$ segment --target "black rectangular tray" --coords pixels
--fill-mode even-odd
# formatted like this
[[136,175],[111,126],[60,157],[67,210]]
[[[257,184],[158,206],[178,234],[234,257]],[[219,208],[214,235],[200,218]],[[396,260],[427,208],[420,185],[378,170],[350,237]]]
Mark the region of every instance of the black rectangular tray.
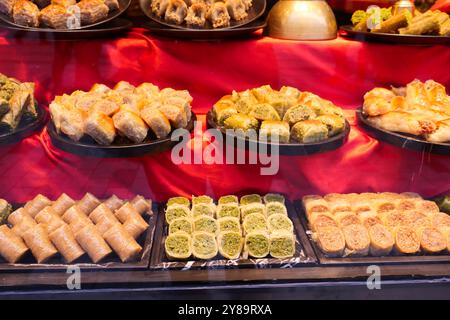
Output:
[[393,255],[378,257],[373,257],[369,256],[365,257],[350,256],[346,257],[338,258],[327,257],[312,238],[312,233],[309,228],[305,212],[305,209],[301,200],[299,200],[294,203],[295,207],[303,228],[306,232],[307,238],[314,250],[320,264],[327,265],[374,265],[372,264],[383,265],[408,264],[427,263],[435,263],[450,262],[450,254],[424,255]]
[[[149,225],[148,230],[141,235],[136,241],[143,247],[140,260],[133,262],[123,263],[114,252],[101,263],[92,263],[87,255],[83,257],[75,263],[71,264],[67,264],[59,254],[49,261],[44,264],[38,264],[30,252],[18,263],[12,264],[0,257],[0,271],[5,272],[19,272],[36,271],[38,272],[65,271],[70,267],[76,266],[85,271],[110,270],[144,270],[148,268],[150,262],[151,250],[153,245],[156,221],[156,216],[152,213],[157,212],[158,205],[153,202],[151,211],[143,216]],[[13,205],[14,208],[22,207],[23,205],[16,204],[18,205]]]
[[165,270],[181,270],[204,269],[225,269],[248,268],[287,268],[316,265],[317,263],[317,258],[307,238],[307,236],[296,214],[292,203],[286,201],[286,206],[290,217],[294,225],[294,231],[296,238],[296,252],[293,258],[283,259],[270,258],[254,259],[250,258],[246,259],[229,260],[223,258],[219,255],[213,259],[209,260],[199,260],[195,259],[183,261],[173,261],[168,259],[165,253],[164,244],[165,239],[168,233],[168,227],[165,222],[165,204],[160,206],[158,217],[156,224],[155,243],[150,265],[150,269]]

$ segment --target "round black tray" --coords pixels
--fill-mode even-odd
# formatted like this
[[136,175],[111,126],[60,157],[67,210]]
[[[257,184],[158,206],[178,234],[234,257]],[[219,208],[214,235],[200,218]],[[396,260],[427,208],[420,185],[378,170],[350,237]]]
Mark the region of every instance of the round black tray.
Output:
[[[341,133],[324,141],[316,143],[297,143],[293,142],[281,144],[276,144],[280,155],[293,156],[298,156],[309,155],[334,150],[340,147],[346,143],[350,130],[350,125],[346,120],[344,131]],[[225,127],[219,126],[215,120],[211,110],[207,113],[207,120],[208,128],[217,129],[225,136],[232,138],[233,144],[238,139],[242,140],[243,138],[226,132]],[[263,149],[270,153],[274,144],[269,142],[257,141],[258,145],[258,152],[261,151],[261,145]],[[249,139],[245,137],[245,149],[249,151]],[[240,144],[236,144],[234,145],[240,146]],[[230,138],[225,140],[230,141]]]
[[432,143],[415,136],[404,134],[402,133],[392,132],[376,127],[369,122],[363,114],[362,110],[358,109],[356,112],[358,124],[361,127],[372,137],[378,140],[383,141],[401,148],[405,148],[417,151],[423,152],[423,151],[436,154],[450,155],[450,143]]
[[93,28],[74,30],[54,30],[50,32],[46,29],[28,29],[20,28],[10,25],[4,23],[0,23],[0,28],[6,30],[7,32],[6,36],[9,36],[13,38],[36,38],[48,40],[75,40],[99,38],[107,38],[120,35],[120,34],[129,30],[133,24],[125,19],[119,18],[107,23]]
[[100,21],[93,24],[82,26],[79,28],[67,30],[62,30],[47,28],[36,28],[24,26],[15,23],[11,17],[4,13],[0,13],[0,19],[8,24],[13,26],[17,28],[30,30],[46,32],[51,33],[64,31],[69,32],[75,32],[81,30],[98,26],[111,21],[123,14],[129,7],[131,3],[131,0],[118,0],[119,4],[119,9],[109,13],[107,17]]
[[[87,136],[85,136],[78,142],[73,141],[63,134],[58,134],[52,121],[48,121],[47,130],[53,145],[64,151],[78,155],[107,158],[137,157],[147,154],[159,153],[170,149],[179,142],[177,141],[172,141],[170,136],[162,139],[156,139],[149,130],[149,134],[144,142],[136,144],[125,138],[116,138],[112,145],[104,146],[97,144],[94,140]],[[192,112],[191,120],[185,130],[192,131],[196,120],[196,115]]]
[[266,7],[266,0],[253,0],[253,6],[249,9],[247,18],[240,21],[230,20],[230,27],[220,28],[213,28],[211,24],[207,21],[205,28],[192,28],[188,27],[185,23],[182,25],[177,25],[169,23],[158,17],[151,12],[151,0],[140,0],[140,5],[142,10],[145,14],[148,17],[152,20],[167,27],[198,32],[213,32],[222,30],[231,29],[246,25],[254,21],[263,15],[265,11]]
[[248,36],[261,29],[266,27],[267,23],[265,20],[256,20],[244,26],[239,27],[231,29],[207,30],[201,32],[201,30],[183,29],[170,28],[152,21],[145,22],[143,25],[150,32],[159,36],[172,37],[187,39],[202,40],[215,40],[220,39],[235,38],[239,37]]
[[27,121],[22,119],[18,127],[14,131],[10,131],[0,130],[0,145],[5,145],[10,144],[17,143],[26,138],[32,135],[43,127],[47,121],[48,117],[45,109],[38,106],[36,107],[38,115],[34,121]]
[[382,33],[368,32],[354,31],[352,26],[347,25],[340,27],[340,32],[339,32],[341,36],[361,41],[372,41],[394,43],[402,44],[423,45],[432,45],[445,44],[450,43],[450,36],[421,35],[408,35],[394,34]]

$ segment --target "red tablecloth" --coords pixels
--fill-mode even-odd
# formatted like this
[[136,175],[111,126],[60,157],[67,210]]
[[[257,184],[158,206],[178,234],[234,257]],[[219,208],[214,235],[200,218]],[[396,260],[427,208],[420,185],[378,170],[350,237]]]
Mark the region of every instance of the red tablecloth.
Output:
[[[162,87],[169,86],[179,89],[189,89],[194,98],[194,112],[204,114],[218,98],[232,91],[270,84],[276,89],[285,84],[314,92],[349,110],[356,108],[361,104],[363,94],[375,86],[404,85],[415,78],[436,80],[450,88],[450,74],[447,69],[450,59],[450,46],[419,47],[363,43],[341,39],[322,42],[297,42],[258,37],[242,40],[202,42],[155,38],[137,28],[126,38],[103,40],[46,42],[35,40],[0,38],[0,72],[37,83],[37,97],[45,106],[55,95],[79,89],[88,89],[96,82],[112,85],[121,80],[127,80],[136,85],[147,80]],[[370,138],[353,124],[349,140],[345,146],[335,151],[306,157],[281,157],[280,170],[276,176],[260,176],[260,165],[176,165],[171,162],[170,152],[137,158],[119,159],[104,159],[81,157],[63,152],[52,146],[46,133],[31,137],[18,144],[0,148],[0,196],[13,201],[23,201],[40,192],[53,198],[63,191],[76,198],[89,190],[100,197],[115,193],[124,198],[138,192],[162,201],[173,194],[210,194],[214,196],[245,190],[285,192],[293,198],[312,193],[377,191],[417,191],[428,197],[450,190],[450,158],[401,149]]]

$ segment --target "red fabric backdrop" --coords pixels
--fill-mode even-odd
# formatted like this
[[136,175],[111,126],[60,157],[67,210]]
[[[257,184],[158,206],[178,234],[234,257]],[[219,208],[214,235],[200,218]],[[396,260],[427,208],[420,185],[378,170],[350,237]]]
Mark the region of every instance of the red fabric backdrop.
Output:
[[25,80],[37,82],[37,97],[44,106],[56,95],[79,89],[88,89],[96,82],[112,85],[121,80],[127,80],[136,85],[147,80],[162,87],[169,86],[179,89],[189,89],[194,98],[193,107],[196,114],[204,114],[218,98],[232,91],[270,84],[276,89],[285,84],[314,92],[349,110],[349,120],[353,123],[349,141],[345,146],[335,151],[306,157],[281,157],[280,170],[276,176],[260,176],[260,165],[176,165],[171,162],[170,151],[138,158],[116,159],[102,159],[76,156],[61,151],[52,146],[45,132],[29,138],[18,144],[0,148],[0,196],[12,201],[25,201],[39,192],[53,198],[63,191],[76,198],[89,191],[100,197],[115,193],[124,198],[138,192],[161,201],[174,194],[210,194],[214,196],[245,190],[286,192],[292,199],[311,193],[377,191],[417,191],[428,197],[450,190],[450,157],[418,153],[379,142],[367,136],[353,122],[353,109],[360,105],[364,93],[375,86],[404,85],[415,78],[436,80],[450,88],[448,65],[450,61],[450,46],[423,47],[419,46],[400,46],[358,42],[341,39],[322,42],[304,42],[284,41],[261,37],[226,41],[185,41],[153,37],[139,29],[135,29],[128,36],[120,39],[45,42],[41,40],[0,38],[0,72]]

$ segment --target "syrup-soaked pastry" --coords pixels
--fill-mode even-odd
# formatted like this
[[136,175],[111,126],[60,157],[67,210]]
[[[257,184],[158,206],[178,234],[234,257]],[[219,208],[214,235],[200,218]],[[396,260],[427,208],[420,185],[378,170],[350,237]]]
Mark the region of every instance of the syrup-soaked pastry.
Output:
[[294,256],[295,252],[295,236],[290,232],[275,232],[270,235],[270,254],[273,258],[284,259],[290,258]]
[[62,256],[63,256],[67,263],[72,263],[85,254],[84,250],[79,246],[71,229],[68,225],[65,224],[52,232],[49,235],[50,240],[57,249]]
[[90,221],[90,219],[82,212],[78,206],[79,205],[74,205],[65,211],[65,212],[62,217],[63,221],[69,224],[75,221],[85,219]]
[[9,215],[7,220],[10,225],[14,226],[20,223],[24,220],[28,220],[30,219],[34,221],[28,213],[24,208],[20,208],[16,210]]
[[226,0],[226,6],[228,10],[228,12],[232,19],[239,21],[245,19],[248,15],[247,11],[246,6],[243,1],[244,0]]
[[37,226],[32,227],[25,232],[23,236],[23,239],[25,243],[31,251],[33,255],[36,259],[39,264],[44,263],[53,257],[58,253],[57,249],[55,248],[49,238],[44,226],[40,225],[35,225]]
[[17,0],[0,0],[0,12],[5,14],[9,16],[12,14],[14,5],[15,4]]
[[406,224],[416,230],[423,228],[430,227],[432,227],[432,222],[430,218],[425,214],[417,210],[410,210],[412,211],[408,211],[404,212],[404,213]]
[[153,0],[151,4],[151,11],[156,15],[161,18],[164,18],[166,12],[170,2],[170,0]]
[[367,256],[369,252],[371,242],[369,234],[366,228],[359,224],[352,224],[354,225],[349,225],[342,228],[342,231],[345,237],[346,245],[347,249],[350,250],[352,255]]
[[396,201],[395,202],[395,203],[397,210],[405,211],[408,210],[414,210],[416,207],[414,199],[400,199]]
[[270,120],[266,120],[261,123],[259,134],[259,139],[263,141],[276,142],[284,143],[288,143],[290,138],[290,128],[288,123],[284,121]]
[[226,231],[219,234],[217,239],[219,252],[225,258],[231,260],[238,259],[241,254],[243,246],[243,239],[240,232]]
[[211,6],[208,13],[208,18],[214,28],[219,28],[228,27],[230,24],[230,16],[228,12],[227,8],[224,2],[216,2],[211,5]]
[[321,228],[332,227],[338,227],[338,224],[332,215],[328,213],[319,213],[311,220],[309,220],[311,229],[314,232],[318,232]]
[[102,204],[98,206],[90,213],[89,218],[95,224],[97,224],[102,218],[106,218],[113,221],[118,221],[116,217],[113,213],[106,205]]
[[89,216],[89,215],[97,206],[101,204],[101,203],[96,197],[89,193],[86,193],[85,195],[77,204],[78,209],[86,215]]
[[395,231],[395,248],[397,252],[404,254],[414,254],[419,252],[421,244],[420,237],[417,232],[413,229],[409,227],[398,227]]
[[17,235],[23,238],[23,236],[27,230],[37,225],[37,224],[34,219],[33,219],[30,217],[24,217],[20,222],[15,224],[12,228],[12,231]]
[[[232,101],[232,96],[228,95],[223,97],[217,102],[214,105],[212,111],[213,111],[213,115],[216,121],[221,125],[223,125],[225,120],[231,116],[238,113],[236,106],[233,100]],[[193,6],[194,8],[194,5],[189,9],[187,20],[191,12]],[[199,4],[200,6],[204,6],[204,4],[200,3]],[[195,7],[197,7],[197,4],[195,4]]]
[[89,225],[89,224],[83,228],[76,233],[75,237],[77,241],[84,251],[87,252],[93,262],[97,263],[104,259],[113,252],[111,249],[102,237],[96,228],[93,224]]
[[424,252],[432,254],[438,253],[444,251],[447,247],[447,240],[444,234],[436,228],[430,227],[421,229],[421,248]]
[[374,224],[367,227],[371,243],[370,244],[370,254],[373,256],[385,256],[390,254],[392,250],[395,243],[394,237],[390,231],[385,227],[381,224]]
[[115,195],[113,195],[104,202],[103,204],[107,206],[113,212],[121,207],[124,203],[124,201],[120,199]]
[[86,25],[93,24],[100,21],[104,19],[108,16],[109,11],[108,7],[103,0],[82,0],[76,5],[79,7],[80,11],[81,24]]
[[67,210],[74,205],[75,205],[75,201],[70,197],[66,194],[64,193],[60,195],[60,196],[52,205],[51,207],[53,211],[57,214],[62,217]]
[[368,228],[374,225],[379,224],[383,225],[383,222],[381,218],[373,211],[365,211],[360,214],[359,217],[363,225],[367,228]]
[[181,0],[170,0],[165,15],[165,20],[168,22],[173,23],[179,25],[183,23],[187,15],[188,8],[185,2]]
[[75,5],[76,5],[76,0],[51,0],[51,4],[58,5],[60,5],[64,7],[69,7]]
[[112,119],[102,112],[93,110],[86,119],[85,123],[84,132],[96,141],[100,145],[110,145],[114,140],[116,136],[116,130]]
[[144,198],[143,196],[139,195],[137,195],[137,196],[130,201],[130,202],[141,215],[145,214],[146,213],[150,214],[151,212],[152,201]]
[[192,252],[195,258],[204,260],[208,260],[214,258],[218,253],[218,247],[216,239],[214,234],[202,231],[197,231],[192,234]]
[[335,218],[340,226],[341,227],[343,227],[355,224],[361,224],[361,219],[354,213],[350,211],[348,212],[339,212],[335,214]]
[[188,26],[195,27],[200,27],[200,28],[204,26],[206,22],[207,8],[205,4],[203,3],[195,3],[190,6],[187,13],[185,20]]
[[60,216],[54,212],[54,210],[49,206],[40,211],[35,217],[36,222],[40,224],[44,224],[46,227],[46,231],[49,233],[66,224]]
[[160,110],[156,108],[149,107],[141,110],[140,115],[141,117],[152,131],[158,139],[167,137],[171,131],[171,125],[168,119]]
[[444,213],[440,212],[441,213],[436,213],[436,214],[432,216],[432,223],[434,227],[438,229],[442,232],[446,234],[450,232],[450,216]]
[[144,220],[135,217],[131,217],[127,219],[123,225],[123,226],[128,233],[129,234],[134,238],[136,239],[143,233],[147,230],[149,226]]
[[10,263],[15,263],[19,261],[27,252],[28,248],[25,244],[21,238],[5,225],[0,225],[0,254],[4,259]]
[[96,226],[95,224],[97,230],[100,234],[103,237],[106,232],[111,228],[117,224],[121,225],[119,221],[116,219],[114,219],[114,220],[107,217],[103,217],[97,222]]
[[169,121],[171,125],[175,128],[184,128],[187,126],[188,122],[189,121],[186,113],[185,110],[179,107],[174,106],[171,104],[162,104],[158,109]]
[[[67,8],[61,5],[52,4],[41,10],[40,19],[41,24],[50,28],[57,29],[70,29],[70,21],[76,19],[75,15],[69,12]],[[78,122],[73,122],[69,121],[75,119],[78,121],[82,117],[81,113],[77,110],[73,108],[65,108],[60,105],[54,104],[52,109],[52,103],[50,109],[52,113],[52,119],[53,117],[53,113],[67,109],[63,113],[67,113],[64,118],[63,122],[64,126],[61,127],[62,131],[72,138],[79,138],[75,141],[78,141],[81,137],[83,135],[82,130],[78,130]],[[80,138],[78,136],[81,134]]]
[[51,205],[52,203],[48,198],[40,194],[39,194],[32,200],[27,203],[24,207],[24,208],[29,215],[33,218],[43,209],[46,207]]
[[128,262],[136,259],[142,250],[142,247],[136,242],[134,238],[127,233],[125,229],[121,225],[117,224],[111,228],[104,234],[104,238],[111,247],[118,255],[122,262]]
[[28,0],[19,0],[15,2],[13,9],[13,19],[15,23],[23,26],[32,27],[36,28],[39,27],[39,19],[40,11],[38,7],[32,2]]
[[143,142],[146,137],[148,132],[148,128],[144,121],[135,113],[123,109],[117,113],[113,116],[113,120],[115,128],[122,134],[135,143],[139,143]]
[[185,232],[181,231],[171,234],[169,234],[165,240],[164,246],[166,254],[169,259],[177,260],[182,259],[188,259],[192,254],[192,239],[190,235]]
[[136,224],[137,222],[139,225],[148,227],[148,225],[143,218],[136,209],[131,203],[126,203],[119,209],[114,213],[117,218],[121,223],[125,223],[130,219],[134,219]]
[[303,197],[303,203],[306,210],[306,215],[309,217],[311,213],[316,212],[330,212],[330,209],[328,205],[328,202],[321,197],[319,196],[307,196]]
[[[84,125],[86,114],[82,110],[54,101],[50,104],[49,108],[53,122],[58,133],[63,133],[74,141],[79,141],[84,135]],[[63,22],[55,22],[53,15],[63,14],[66,10],[63,6],[52,5],[41,11],[41,19],[46,25],[55,29],[67,29],[67,21]],[[70,16],[65,18],[66,20],[70,18]],[[65,24],[63,26],[59,24],[59,23]],[[62,12],[56,12],[58,11],[64,11]]]

